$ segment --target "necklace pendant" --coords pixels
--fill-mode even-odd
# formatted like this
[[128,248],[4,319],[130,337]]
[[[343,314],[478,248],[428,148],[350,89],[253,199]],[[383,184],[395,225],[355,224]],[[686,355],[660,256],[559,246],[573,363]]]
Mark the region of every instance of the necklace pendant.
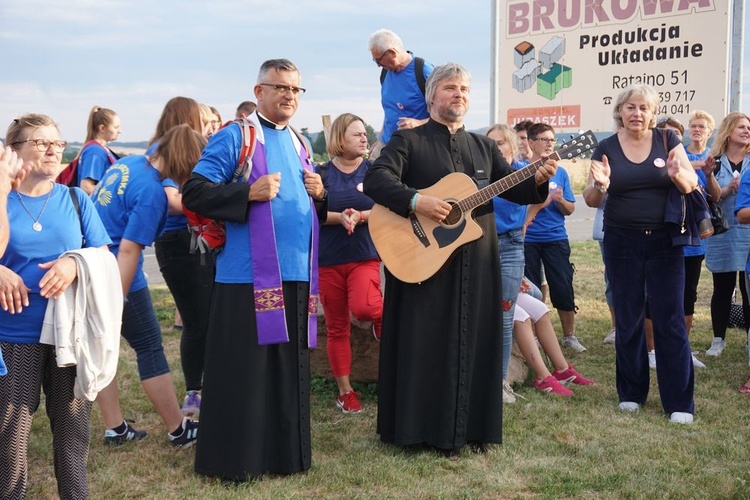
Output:
[[32,225],[32,229],[37,232],[41,232],[43,228],[41,224],[37,221]]

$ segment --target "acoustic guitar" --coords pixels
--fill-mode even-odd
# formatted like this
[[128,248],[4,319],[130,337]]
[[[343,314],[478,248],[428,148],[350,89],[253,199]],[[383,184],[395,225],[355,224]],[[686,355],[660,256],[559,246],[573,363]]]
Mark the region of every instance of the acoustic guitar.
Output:
[[564,144],[554,153],[508,175],[479,190],[471,177],[461,173],[451,173],[430,187],[419,190],[420,194],[438,197],[451,204],[452,208],[443,222],[439,223],[413,212],[405,218],[378,204],[374,205],[368,221],[370,234],[378,252],[387,269],[399,280],[409,283],[419,283],[433,276],[446,264],[459,247],[482,237],[483,231],[473,218],[472,210],[534,175],[547,159],[572,159],[593,150],[598,143],[593,133],[588,131]]

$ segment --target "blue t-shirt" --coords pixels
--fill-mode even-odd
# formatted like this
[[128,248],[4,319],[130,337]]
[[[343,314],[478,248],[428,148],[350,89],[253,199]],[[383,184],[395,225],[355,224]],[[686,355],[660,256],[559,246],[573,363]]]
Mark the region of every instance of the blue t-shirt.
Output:
[[[525,241],[532,243],[542,243],[566,240],[568,237],[565,227],[565,217],[560,211],[556,202],[554,201],[538,212],[532,224],[529,225],[526,232]],[[569,177],[564,167],[558,166],[555,174],[549,180],[549,190],[551,191],[557,187],[562,188],[563,198],[570,202],[575,202],[575,197],[570,185]]]
[[100,181],[105,171],[112,165],[114,158],[105,148],[97,145],[92,145],[84,147],[80,154],[77,172],[78,174],[78,185],[80,185],[82,180],[89,178],[96,182]]
[[[188,225],[187,219],[183,212],[179,214],[168,214],[164,231],[169,231],[186,229]],[[162,179],[162,188],[173,188],[181,192],[180,186],[176,182],[169,178]]]
[[[162,232],[166,221],[167,209],[167,199],[162,187],[159,173],[148,161],[145,155],[132,155],[120,160],[106,171],[102,180],[92,194],[95,206],[113,243],[109,250],[117,257],[121,240],[125,239],[144,246],[152,245]],[[139,256],[138,266],[128,293],[143,289],[148,285],[142,270],[143,254]]]
[[[750,176],[743,174],[741,178],[740,183],[735,202],[735,216],[738,211],[744,208],[750,207]],[[750,276],[750,254],[749,252],[745,271],[748,276]]]
[[[0,260],[0,264],[18,274],[29,289],[29,305],[19,314],[12,315],[0,309],[0,341],[18,343],[38,343],[48,300],[40,295],[39,281],[47,271],[39,268],[38,264],[55,260],[65,251],[79,249],[82,245],[81,224],[83,225],[87,247],[97,247],[110,244],[110,239],[90,200],[82,190],[76,188],[75,193],[78,198],[81,216],[76,212],[67,187],[56,183],[47,200],[47,195],[32,197],[12,191],[8,197],[7,207],[11,230],[10,239],[5,253]],[[43,229],[38,232],[33,230],[32,225],[36,216],[42,212],[39,222]],[[34,217],[29,216],[24,205]]]
[[[391,136],[398,128],[398,121],[400,117],[423,119],[429,116],[424,95],[421,91],[416,78],[414,57],[403,70],[398,72],[388,71],[381,86],[381,102],[384,113],[383,129],[381,133],[381,141],[386,144]],[[434,69],[433,65],[425,60],[423,73],[426,80]]]
[[[352,234],[348,235],[346,229],[340,224],[335,225],[324,225],[320,227],[319,266],[330,266],[362,261],[379,257],[371,239],[368,224],[358,225]],[[334,212],[342,212],[349,207],[359,211],[370,210],[375,203],[362,192],[362,185],[365,174],[371,164],[365,158],[355,172],[347,173],[340,171],[330,160],[325,167],[324,184],[328,192],[328,210]]]
[[[517,230],[522,229],[526,216],[527,206],[517,204],[497,196],[493,198],[493,206],[498,235],[504,234],[512,230]],[[525,160],[514,160],[511,164],[511,168],[517,170],[526,166],[530,163]]]
[[[281,172],[280,192],[271,201],[271,205],[278,258],[283,281],[309,281],[310,239],[312,232],[312,219],[315,215],[305,188],[301,162],[289,129],[276,130],[262,125],[259,131],[256,153],[262,146],[265,150],[269,173]],[[249,228],[247,221],[240,223],[225,220],[226,234],[225,248],[217,255],[215,281],[221,283],[253,283]],[[235,172],[242,143],[242,135],[239,125],[233,124],[219,130],[208,143],[194,171],[214,183],[229,183]],[[259,143],[262,135],[264,144]]]

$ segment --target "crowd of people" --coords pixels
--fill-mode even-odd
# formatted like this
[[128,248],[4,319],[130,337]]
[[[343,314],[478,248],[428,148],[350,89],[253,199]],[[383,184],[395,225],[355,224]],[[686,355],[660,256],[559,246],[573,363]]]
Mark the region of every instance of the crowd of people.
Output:
[[[534,374],[533,388],[552,395],[573,396],[570,384],[583,387],[595,384],[576,370],[562,351],[579,354],[587,351],[575,333],[574,265],[564,219],[576,210],[568,172],[551,157],[558,139],[553,127],[543,123],[495,124],[483,135],[467,131],[463,122],[470,105],[471,74],[457,63],[434,65],[408,52],[395,32],[380,30],[372,34],[367,48],[379,68],[384,121],[377,144],[368,144],[364,120],[349,112],[335,118],[327,137],[328,162],[316,165],[307,140],[290,125],[303,93],[300,69],[288,59],[269,59],[261,65],[253,90],[255,101],[241,102],[232,121],[223,126],[218,110],[187,97],[175,97],[166,104],[145,154],[119,158],[109,147],[121,131],[117,112],[97,105],[90,110],[85,143],[76,159],[75,188],[56,183],[66,143],[51,116],[24,114],[11,122],[0,158],[0,474],[0,497],[23,498],[26,492],[27,450],[33,415],[43,390],[52,431],[56,478],[61,499],[88,496],[86,469],[92,404],[96,400],[104,420],[104,443],[118,445],[148,437],[122,414],[111,348],[94,339],[123,337],[135,352],[141,386],[163,421],[169,443],[181,449],[196,444],[195,472],[239,482],[269,473],[294,474],[311,468],[310,395],[310,349],[317,346],[317,320],[321,306],[327,329],[327,354],[338,391],[333,403],[345,414],[364,409],[352,382],[351,317],[368,322],[380,349],[376,432],[385,444],[431,447],[452,458],[467,445],[477,452],[502,441],[502,404],[516,401],[507,373],[514,339]],[[647,399],[651,369],[655,367],[662,406],[671,423],[690,424],[694,415],[694,368],[704,366],[693,354],[689,339],[703,258],[714,280],[711,307],[713,338],[707,357],[723,354],[733,292],[739,287],[746,326],[750,321],[747,285],[750,243],[750,179],[743,175],[750,164],[750,116],[733,112],[723,119],[709,151],[715,120],[702,110],[691,113],[687,148],[683,144],[684,127],[673,117],[657,121],[658,93],[651,87],[635,84],[620,92],[612,111],[616,132],[596,146],[583,198],[588,206],[598,207],[599,231],[612,329],[604,340],[616,344],[616,386],[620,411],[637,412]],[[464,226],[478,226],[485,236],[464,242],[432,276],[412,282],[383,268],[373,237],[375,204],[399,217],[425,247],[463,236]],[[182,321],[180,356],[186,392],[180,405],[143,269],[143,248],[155,244],[158,263]],[[692,225],[676,229],[670,215],[694,195],[721,206],[730,229],[702,240]],[[491,201],[466,211],[440,194],[467,176],[473,189],[484,189],[530,164],[534,172]],[[202,227],[191,224],[191,213],[223,224],[220,252],[194,252]],[[103,295],[94,276],[116,276],[115,295]],[[563,328],[559,341],[545,299],[547,291]],[[98,373],[84,390],[79,365]],[[84,347],[71,350],[70,336],[86,336]],[[69,335],[46,335],[48,323]],[[750,378],[739,390],[750,394]]]

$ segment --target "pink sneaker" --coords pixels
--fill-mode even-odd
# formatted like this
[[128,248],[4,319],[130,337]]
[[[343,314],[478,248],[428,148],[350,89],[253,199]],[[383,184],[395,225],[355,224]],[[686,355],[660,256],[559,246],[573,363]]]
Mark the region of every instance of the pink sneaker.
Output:
[[593,385],[596,383],[592,379],[588,379],[584,377],[574,369],[573,365],[569,365],[567,369],[562,371],[556,371],[551,374],[559,381],[564,384],[569,383],[580,385]]
[[551,393],[569,397],[573,395],[573,391],[570,390],[561,385],[559,381],[551,375],[541,381],[537,380],[534,381],[534,386],[539,390],[543,392]]
[[354,391],[350,391],[342,395],[339,395],[336,402],[337,407],[341,409],[343,413],[357,413],[362,411],[362,407],[358,399],[359,394]]

